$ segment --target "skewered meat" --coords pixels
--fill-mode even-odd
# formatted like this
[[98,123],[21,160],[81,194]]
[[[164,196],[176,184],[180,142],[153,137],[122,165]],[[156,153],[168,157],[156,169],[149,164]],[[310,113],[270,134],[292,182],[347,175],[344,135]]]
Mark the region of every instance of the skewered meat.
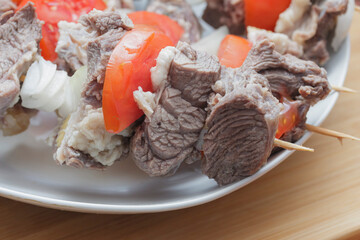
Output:
[[207,6],[203,14],[203,19],[209,24],[215,28],[217,28],[224,25],[228,27],[230,31],[230,33],[238,35],[245,33],[245,14],[244,1],[242,0],[232,1],[234,0],[207,0]]
[[338,16],[345,14],[348,8],[349,0],[320,1],[309,3],[309,1],[303,0],[293,0],[291,5],[285,12],[281,14],[274,31],[287,34],[291,39],[304,46],[304,54],[303,58],[313,61],[320,65],[324,65],[329,59],[329,49],[333,40],[337,23]]
[[[266,162],[272,151],[274,139],[278,124],[278,120],[281,107],[278,100],[271,94],[269,85],[266,78],[245,66],[237,69],[230,69],[222,68],[221,77],[214,88],[216,94],[210,101],[210,110],[206,122],[207,131],[204,137],[203,149],[205,157],[202,164],[202,170],[208,177],[213,178],[221,185],[225,185],[255,173]],[[256,52],[252,50],[251,54]]]
[[38,53],[38,47],[41,36],[41,23],[36,17],[35,9],[32,4],[28,4],[16,13],[4,23],[0,25],[0,54],[2,57],[0,61],[0,117],[4,114],[7,108],[15,104],[17,101],[20,89],[20,83],[19,79],[23,73],[25,73],[30,65],[35,59]]
[[16,7],[15,3],[12,2],[12,0],[0,0],[0,16],[4,13],[9,11],[13,11],[17,8]]
[[278,53],[283,54],[290,54],[300,58],[303,56],[303,47],[294,41],[290,39],[287,35],[280,33],[276,33],[269,31],[249,26],[248,28],[247,26],[247,33],[248,40],[252,42],[254,44],[263,40],[267,39],[275,44],[275,49]]
[[[291,47],[292,53],[299,57],[300,51],[292,51],[303,46],[303,54],[301,58],[313,61],[320,65],[324,65],[329,60],[329,50],[337,50],[347,34],[354,4],[352,0],[325,0],[321,1],[299,0],[292,0],[291,5],[280,15],[275,28],[275,32],[288,35],[290,39],[294,41],[300,46],[296,47],[291,42]],[[203,19],[216,28],[225,25],[230,29],[230,33],[240,35],[245,33],[245,10],[243,0],[238,1],[224,0],[207,0],[208,5],[204,12]],[[262,31],[261,37],[271,38],[276,44],[280,44],[279,49],[285,46],[282,41],[289,42],[282,35],[266,34]],[[342,16],[344,20],[340,26],[338,21]],[[334,39],[335,33],[338,34]],[[350,5],[350,11],[347,10]],[[280,37],[281,41],[278,41]]]
[[244,63],[244,68],[251,68],[268,79],[272,93],[277,97],[282,96],[290,97],[294,100],[299,99],[307,102],[312,105],[325,98],[330,93],[331,89],[327,79],[326,70],[320,67],[313,62],[309,61],[305,61],[289,54],[283,55],[280,54],[274,50],[275,46],[268,41],[266,40],[258,44],[252,50],[252,52]]
[[[287,9],[282,13],[280,15],[275,28],[275,31],[281,33],[289,33],[293,32],[296,25],[296,24],[302,20],[304,15],[307,13],[311,6],[311,0],[292,0],[290,5],[288,9]],[[316,31],[316,20],[315,23],[315,27],[314,31]]]
[[193,43],[198,41],[201,37],[201,27],[198,20],[193,11],[190,5],[184,0],[153,0],[147,8],[147,11],[154,12],[160,14],[165,15],[178,22],[180,26],[184,29],[184,33],[181,40],[189,43]]
[[80,104],[76,111],[70,115],[59,134],[57,141],[57,150],[54,157],[59,164],[63,164],[80,167],[102,168],[106,166],[112,165],[114,161],[119,159],[123,154],[127,152],[127,140],[125,137],[108,133],[105,128],[101,105],[102,97],[102,91],[105,75],[106,66],[113,50],[125,33],[132,28],[132,22],[125,16],[115,12],[103,12],[95,10],[82,17],[82,21],[87,23],[87,24],[97,36],[88,43],[87,52],[88,73],[86,82],[82,92],[82,97],[80,100]]
[[86,31],[86,26],[82,25],[81,17],[78,23],[74,23],[63,21],[58,22],[59,32],[59,39],[57,44],[56,51],[58,54],[58,59],[60,59],[68,65],[72,71],[75,71],[81,67],[87,64],[87,45],[91,39],[96,38],[96,31],[92,32]]
[[284,134],[281,139],[286,141],[293,142],[299,140],[301,136],[305,133],[305,128],[306,116],[310,106],[327,97],[331,90],[331,88],[327,80],[327,75],[325,70],[313,62],[309,61],[305,61],[289,54],[283,55],[276,52],[274,44],[270,44],[266,41],[263,41],[263,44],[257,44],[258,47],[253,49],[253,53],[249,55],[247,60],[244,64],[244,68],[252,68],[257,72],[264,76],[269,82],[272,94],[279,99],[283,96],[298,102],[298,122],[294,129]]
[[[157,61],[158,63],[153,73],[160,72],[160,81],[155,73],[152,79],[157,90],[153,98],[156,104],[155,108],[148,104],[153,111],[149,111],[144,123],[139,127],[131,141],[131,154],[135,162],[140,168],[151,176],[160,176],[173,174],[183,161],[193,161],[199,159],[200,151],[205,152],[202,167],[204,173],[213,178],[220,184],[227,184],[254,173],[264,164],[271,153],[279,116],[282,107],[276,97],[281,94],[294,98],[298,103],[301,119],[298,128],[294,128],[292,133],[285,137],[295,138],[302,133],[306,113],[310,105],[315,103],[327,95],[330,87],[326,81],[326,72],[315,64],[310,62],[298,59],[290,55],[282,55],[274,51],[274,45],[265,39],[254,46],[242,67],[237,69],[220,68],[217,60],[199,51],[194,50],[184,43],[180,43],[176,49],[168,48],[162,51]],[[207,117],[205,112],[207,99],[209,103]],[[279,82],[274,81],[275,75],[279,77]]]
[[82,66],[87,65],[88,56],[87,55],[87,50],[88,44],[111,29],[117,29],[119,26],[119,22],[125,21],[124,25],[132,25],[131,21],[122,13],[105,12],[94,10],[86,15],[81,16],[78,23],[67,22],[65,21],[60,21],[58,25],[60,35],[56,50],[59,58],[64,60],[74,71]]
[[265,40],[255,44],[241,68],[232,70],[223,68],[220,80],[213,86],[216,95],[210,100],[210,110],[206,122],[207,133],[205,133],[203,149],[205,157],[202,164],[203,172],[211,178],[215,179],[221,186],[254,174],[266,161],[272,151],[274,138],[278,127],[278,120],[281,108],[275,97],[291,97],[297,105],[299,119],[296,126],[281,138],[290,141],[298,140],[304,134],[305,128],[306,114],[311,104],[314,104],[328,95],[330,88],[326,78],[326,71],[312,62],[301,60],[291,55],[282,55],[273,50],[275,45]]
[[205,109],[208,97],[211,92],[211,86],[218,78],[220,71],[220,65],[216,58],[205,53],[195,51],[187,44],[180,42],[176,49],[171,47],[161,51],[157,61],[165,63],[164,66],[157,64],[157,71],[162,73],[164,81],[156,93],[157,104],[152,115],[146,118],[145,121],[137,130],[131,141],[131,154],[137,166],[151,176],[159,176],[170,175],[174,173],[183,161],[187,161],[191,162],[200,159],[200,152],[194,148],[198,140],[205,121],[206,115]]
[[336,24],[337,24],[337,17],[345,13],[347,9],[348,4],[348,0],[340,0],[336,2],[329,2],[325,4],[325,14],[324,11],[324,7],[320,6],[315,6],[314,9],[318,12],[319,16],[318,21],[317,30],[314,36],[310,39],[305,42],[304,49],[304,58],[310,60],[314,61],[320,65],[324,65],[328,61],[330,57],[328,50],[328,48],[334,37]]
[[[293,56],[284,54],[295,50],[291,50],[291,40],[281,53],[274,51],[274,45],[265,40],[255,45],[242,67],[238,69],[229,69],[221,66],[216,58],[191,48],[188,44],[180,42],[176,48],[168,48],[160,53],[157,67],[153,70],[155,94],[145,93],[139,90],[139,95],[135,96],[140,104],[146,105],[147,117],[136,133],[131,142],[131,153],[136,164],[151,176],[172,175],[182,162],[191,162],[201,159],[201,151],[205,152],[202,167],[204,173],[213,178],[221,185],[227,184],[255,173],[267,160],[272,150],[274,137],[277,129],[281,105],[277,99],[284,95],[298,102],[301,119],[297,127],[283,137],[296,140],[302,133],[309,106],[324,98],[330,91],[326,78],[326,72],[313,63],[301,60]],[[102,168],[111,165],[128,151],[129,136],[111,134],[105,130],[101,104],[105,70],[111,53],[126,31],[132,28],[131,22],[127,17],[115,12],[101,12],[95,10],[80,18],[80,24],[73,24],[64,23],[64,28],[68,27],[79,30],[84,36],[75,36],[70,30],[64,34],[78,55],[69,56],[64,52],[63,57],[71,60],[74,69],[84,64],[88,65],[87,81],[84,87],[80,104],[75,112],[70,115],[63,125],[57,137],[57,150],[54,157],[58,163],[80,167]]]
[[[30,111],[23,109],[19,106],[12,108],[19,101],[20,83],[20,78],[27,70],[38,54],[39,50],[39,44],[41,37],[41,23],[37,18],[33,5],[30,2],[17,12],[15,14],[11,11],[4,14],[0,17],[0,53],[1,57],[0,62],[0,127],[3,131],[4,135],[14,135],[27,129],[29,123]],[[14,116],[18,116],[15,122]]]

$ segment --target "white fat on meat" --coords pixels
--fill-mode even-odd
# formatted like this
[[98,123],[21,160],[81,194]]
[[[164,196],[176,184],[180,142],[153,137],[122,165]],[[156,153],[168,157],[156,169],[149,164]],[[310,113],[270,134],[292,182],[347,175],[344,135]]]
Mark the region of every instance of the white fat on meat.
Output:
[[61,117],[65,117],[75,110],[79,102],[82,85],[86,77],[86,69],[81,69],[82,73],[76,73],[71,79],[65,71],[60,71],[56,70],[56,65],[49,61],[44,60],[41,56],[40,58],[31,65],[26,75],[20,94],[22,101],[22,106],[31,109],[41,110],[47,112],[52,112],[58,110]]
[[162,49],[158,56],[156,60],[156,64],[157,63],[155,67],[151,68],[151,79],[153,87],[153,90],[156,91],[161,88],[162,88],[167,79],[168,74],[171,63],[176,54],[179,50],[174,47],[167,47],[163,49]]
[[58,54],[63,55],[74,60],[71,63],[73,69],[77,69],[84,65],[87,65],[87,47],[89,40],[94,38],[98,34],[94,31],[87,31],[82,24],[78,23],[69,22],[63,21],[58,22],[59,32],[59,39],[57,44],[56,51]]
[[274,43],[276,51],[282,54],[290,54],[295,56],[300,57],[303,55],[303,47],[294,41],[291,40],[287,35],[280,33],[276,33],[269,31],[249,26],[247,29],[247,34],[248,40],[254,44],[262,40],[267,39],[272,42]]
[[[159,54],[156,60],[156,66],[152,67],[150,71],[151,71],[151,79],[154,92],[161,91],[165,84],[167,80],[169,69],[172,61],[176,54],[179,50],[174,47],[167,47],[162,49]],[[134,99],[140,109],[144,112],[147,117],[150,117],[153,113],[156,105],[158,101],[156,98],[154,93],[148,91],[144,92],[140,86],[136,91],[133,92]]]
[[292,30],[297,22],[301,20],[304,15],[311,5],[311,1],[309,0],[292,0],[290,6],[282,13],[280,15],[275,28],[275,32],[284,33],[285,33]]
[[312,9],[309,16],[307,16],[300,26],[292,33],[292,40],[296,41],[299,44],[304,45],[305,42],[310,39],[314,37],[317,31],[318,23],[318,18],[319,16],[317,12],[313,9]]
[[140,86],[137,90],[133,92],[134,99],[138,106],[145,114],[149,119],[151,115],[152,115],[156,106],[155,99],[155,94],[149,91],[145,92],[143,90]]
[[[301,45],[304,45],[305,42],[315,36],[317,30],[318,22],[318,13],[314,9],[311,9],[311,1],[309,0],[292,0],[290,5],[288,9],[281,13],[275,27],[275,32],[287,34],[291,39]],[[312,10],[309,12],[310,9]]]
[[[119,159],[123,151],[119,151],[119,149],[125,149],[122,140],[122,136],[112,134],[106,131],[104,121],[103,115],[102,108],[94,109],[90,106],[86,106],[90,109],[88,110],[86,115],[81,121],[77,123],[77,126],[71,126],[72,132],[66,140],[67,144],[73,148],[84,152],[88,154],[99,162],[105,166],[109,166],[113,164],[117,159]],[[66,158],[61,158],[63,150],[61,146],[57,150],[57,156],[61,156],[57,159],[61,165],[66,161]]]
[[294,41],[303,46],[305,42],[315,36],[317,30],[318,22],[318,13],[313,9],[309,12],[311,5],[311,0],[292,0],[290,5],[288,9],[281,13],[275,27],[275,32],[287,34]]

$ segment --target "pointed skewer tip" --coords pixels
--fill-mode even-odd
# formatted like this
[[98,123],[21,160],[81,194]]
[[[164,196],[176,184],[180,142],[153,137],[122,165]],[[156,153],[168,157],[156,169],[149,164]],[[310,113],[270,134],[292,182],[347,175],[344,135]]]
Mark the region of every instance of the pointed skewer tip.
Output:
[[300,145],[295,144],[288,142],[280,140],[275,138],[274,143],[275,146],[283,148],[289,150],[305,151],[308,152],[314,152],[314,149],[305,147]]
[[306,124],[306,129],[313,132],[324,135],[337,138],[340,139],[348,139],[358,141],[360,141],[360,138],[355,137],[348,134],[343,133],[332,130],[326,129],[321,127],[315,126],[308,124]]
[[353,89],[341,86],[331,86],[334,91],[336,91],[346,93],[358,93],[358,91],[354,90]]

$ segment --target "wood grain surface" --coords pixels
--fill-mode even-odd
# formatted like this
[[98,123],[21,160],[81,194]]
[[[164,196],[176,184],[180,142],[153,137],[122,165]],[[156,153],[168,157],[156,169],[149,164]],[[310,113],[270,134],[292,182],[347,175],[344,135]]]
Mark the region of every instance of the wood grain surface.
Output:
[[[360,143],[345,140],[342,147],[338,140],[314,134],[305,145],[316,149],[316,153],[295,153],[282,164],[255,182],[225,197],[204,205],[182,210],[153,214],[129,215],[101,215],[66,212],[38,207],[0,198],[0,239],[192,239],[360,239]],[[360,94],[342,94],[323,127],[341,131],[360,137]],[[352,51],[350,67],[345,85],[351,88],[360,90],[360,12],[354,16],[351,32]]]

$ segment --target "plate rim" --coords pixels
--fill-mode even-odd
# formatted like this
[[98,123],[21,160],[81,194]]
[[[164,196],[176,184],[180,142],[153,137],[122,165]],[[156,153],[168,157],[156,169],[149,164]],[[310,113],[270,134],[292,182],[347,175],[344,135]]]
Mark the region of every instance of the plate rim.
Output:
[[[89,203],[76,201],[58,199],[49,197],[39,196],[35,194],[31,194],[3,187],[0,187],[0,196],[10,199],[34,205],[53,209],[77,212],[105,214],[132,214],[149,213],[170,211],[192,207],[213,201],[240,189],[254,181],[273,169],[288,158],[294,151],[285,150],[278,155],[281,160],[269,162],[255,174],[240,181],[226,186],[220,187],[209,193],[186,200],[174,201],[170,203],[166,203],[143,205],[110,204]],[[341,46],[346,45],[345,54],[345,60],[342,76],[344,77],[338,82],[341,86],[344,84],[348,70],[350,59],[351,46],[349,34]],[[335,96],[331,101],[321,116],[317,120],[314,125],[318,126],[327,118],[338,100],[339,93],[335,92]],[[300,140],[295,143],[302,144],[308,140],[313,133],[307,132]]]

